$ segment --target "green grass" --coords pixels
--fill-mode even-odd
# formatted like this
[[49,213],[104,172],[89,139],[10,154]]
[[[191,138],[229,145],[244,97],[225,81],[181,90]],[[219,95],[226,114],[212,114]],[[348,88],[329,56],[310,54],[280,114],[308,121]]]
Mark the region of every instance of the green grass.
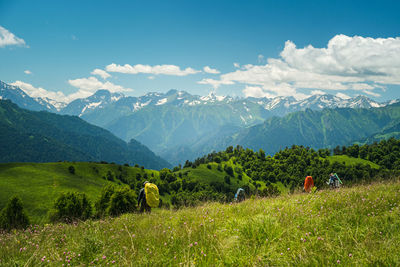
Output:
[[42,226],[22,231],[0,234],[0,266],[58,266],[70,264],[77,267],[92,263],[97,266],[112,264],[116,266],[191,266],[195,265],[204,266],[285,266],[289,265],[312,266],[324,266],[341,264],[345,266],[398,266],[400,262],[400,182],[396,182],[378,183],[331,191],[320,191],[314,194],[285,195],[275,198],[248,200],[238,204],[226,204],[210,203],[194,208],[187,208],[177,211],[156,209],[150,214],[127,214],[118,218],[111,218],[100,221],[87,221],[72,225],[59,224]]
[[359,158],[356,158],[350,157],[346,155],[336,155],[334,156],[330,156],[326,158],[332,163],[334,162],[338,162],[343,163],[344,161],[346,165],[347,165],[366,164],[371,166],[371,168],[378,169],[381,167],[377,164],[370,161]]
[[[112,164],[104,164],[81,162],[59,162],[55,163],[12,163],[0,164],[0,186],[1,190],[0,197],[0,209],[5,206],[9,198],[14,195],[18,195],[22,200],[26,211],[34,223],[42,223],[47,221],[47,214],[57,197],[63,192],[73,191],[86,193],[88,197],[91,201],[95,201],[99,197],[101,189],[104,185],[110,182],[102,178],[109,170],[114,176],[120,173],[119,167],[126,172],[128,176],[135,177],[136,173],[148,172],[149,176],[153,172],[158,176],[158,171],[143,170],[133,167],[128,167]],[[75,169],[75,174],[71,174],[67,168],[72,165]]]

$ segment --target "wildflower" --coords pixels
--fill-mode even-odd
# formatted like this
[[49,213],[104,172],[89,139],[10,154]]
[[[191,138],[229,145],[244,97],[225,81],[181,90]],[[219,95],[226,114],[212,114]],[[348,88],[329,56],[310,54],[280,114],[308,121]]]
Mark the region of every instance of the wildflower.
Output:
[[194,242],[194,245],[198,245],[198,243],[196,242]]
[[133,239],[135,236],[135,234],[132,234]]
[[340,260],[337,260],[337,263],[340,264]]
[[112,261],[113,265],[116,261],[114,260]]
[[287,248],[288,252],[290,249],[291,248]]
[[190,246],[188,247],[193,247],[193,243],[192,243],[188,245]]
[[348,253],[350,254],[347,256],[352,257],[352,253]]
[[280,254],[281,255],[283,255],[282,251]]

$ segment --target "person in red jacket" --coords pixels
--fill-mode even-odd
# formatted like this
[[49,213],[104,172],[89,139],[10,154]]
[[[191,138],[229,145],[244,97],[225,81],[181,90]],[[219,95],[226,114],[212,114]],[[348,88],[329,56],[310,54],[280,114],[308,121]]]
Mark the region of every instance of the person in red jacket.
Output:
[[311,176],[307,176],[305,179],[304,186],[304,191],[306,192],[310,192],[314,186],[313,178]]

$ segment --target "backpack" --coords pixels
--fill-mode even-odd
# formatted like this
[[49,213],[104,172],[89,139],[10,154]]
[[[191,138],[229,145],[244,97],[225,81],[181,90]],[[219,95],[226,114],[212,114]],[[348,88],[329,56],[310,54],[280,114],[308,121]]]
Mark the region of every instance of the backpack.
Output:
[[158,188],[155,184],[151,183],[146,183],[145,186],[145,191],[146,201],[147,205],[148,205],[153,208],[157,208],[159,205],[159,192]]

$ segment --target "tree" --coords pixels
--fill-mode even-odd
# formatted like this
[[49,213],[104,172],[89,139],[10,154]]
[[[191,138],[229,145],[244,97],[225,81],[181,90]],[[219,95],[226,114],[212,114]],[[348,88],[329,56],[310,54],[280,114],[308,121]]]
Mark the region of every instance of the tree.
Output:
[[0,216],[0,227],[1,229],[10,230],[16,228],[26,228],[30,223],[29,217],[26,214],[23,208],[23,206],[22,202],[20,198],[16,196],[12,196],[9,200],[5,208],[1,211]]

